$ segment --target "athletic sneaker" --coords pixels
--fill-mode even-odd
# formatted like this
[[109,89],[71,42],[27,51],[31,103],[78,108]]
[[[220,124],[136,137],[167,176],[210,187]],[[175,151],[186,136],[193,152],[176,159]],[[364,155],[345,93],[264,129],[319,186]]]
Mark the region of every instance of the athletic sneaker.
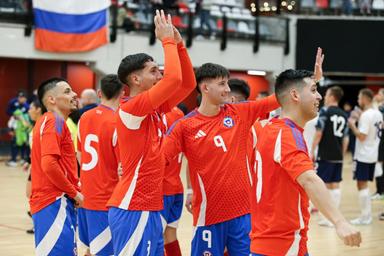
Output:
[[324,218],[322,219],[318,222],[318,225],[327,227],[331,227],[333,228],[334,226],[330,221]]
[[12,167],[17,167],[17,163],[14,161],[8,161],[6,164],[7,166]]
[[384,220],[384,212],[379,215],[379,220]]
[[361,217],[354,219],[350,221],[351,224],[356,225],[368,225],[372,223],[372,217],[365,218]]
[[382,194],[376,193],[371,196],[371,200],[383,200],[384,199],[384,195]]

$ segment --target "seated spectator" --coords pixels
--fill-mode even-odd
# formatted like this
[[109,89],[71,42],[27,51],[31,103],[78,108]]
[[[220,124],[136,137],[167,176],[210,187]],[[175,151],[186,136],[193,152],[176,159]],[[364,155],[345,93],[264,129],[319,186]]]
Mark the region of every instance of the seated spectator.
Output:
[[82,93],[81,92],[81,97],[80,102],[82,106],[83,107],[79,109],[80,115],[81,115],[85,112],[93,108],[98,106],[97,101],[98,103],[98,97],[96,91],[93,89],[84,89]]

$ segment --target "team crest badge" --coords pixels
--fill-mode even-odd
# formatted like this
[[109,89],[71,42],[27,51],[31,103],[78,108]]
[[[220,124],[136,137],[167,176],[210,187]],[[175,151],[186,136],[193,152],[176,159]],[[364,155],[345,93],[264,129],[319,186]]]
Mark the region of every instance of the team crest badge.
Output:
[[230,128],[234,126],[234,120],[230,117],[225,117],[223,121],[224,126],[228,128]]
[[212,253],[208,251],[204,251],[203,254],[203,256],[212,256]]

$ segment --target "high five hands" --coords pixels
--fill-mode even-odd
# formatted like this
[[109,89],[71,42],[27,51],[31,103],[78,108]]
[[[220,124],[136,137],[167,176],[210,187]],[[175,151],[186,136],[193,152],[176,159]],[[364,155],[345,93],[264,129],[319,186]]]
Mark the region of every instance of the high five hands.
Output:
[[170,14],[166,15],[165,14],[163,10],[156,10],[156,13],[154,19],[155,28],[155,32],[156,38],[157,38],[161,41],[162,41],[166,38],[173,38],[177,44],[182,42],[182,38],[178,30],[173,26],[171,16]]

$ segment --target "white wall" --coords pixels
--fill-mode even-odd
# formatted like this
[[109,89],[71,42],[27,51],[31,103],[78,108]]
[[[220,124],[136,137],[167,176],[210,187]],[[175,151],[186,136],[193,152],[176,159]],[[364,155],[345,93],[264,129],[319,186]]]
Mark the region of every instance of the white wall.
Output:
[[[92,67],[97,71],[103,73],[115,73],[119,64],[121,59],[125,56],[133,53],[144,52],[152,55],[159,64],[162,64],[163,58],[163,54],[161,45],[158,41],[154,46],[150,46],[148,36],[133,33],[129,34],[122,32],[118,34],[117,41],[90,52],[85,53],[67,54],[63,54],[49,53],[38,51],[34,48],[34,36],[24,37],[24,26],[9,24],[0,24],[0,57],[36,59],[65,60],[90,62]],[[284,56],[284,44],[271,44],[261,43],[257,55],[252,52],[252,41],[244,41],[228,40],[226,51],[220,51],[220,40],[213,40],[193,41],[193,45],[189,50],[193,65],[198,66],[206,62],[212,62],[221,64],[230,69],[237,70],[257,69],[268,71],[274,73],[278,73],[285,69],[294,67],[295,31],[296,22],[291,22],[290,53],[288,56]]]

